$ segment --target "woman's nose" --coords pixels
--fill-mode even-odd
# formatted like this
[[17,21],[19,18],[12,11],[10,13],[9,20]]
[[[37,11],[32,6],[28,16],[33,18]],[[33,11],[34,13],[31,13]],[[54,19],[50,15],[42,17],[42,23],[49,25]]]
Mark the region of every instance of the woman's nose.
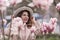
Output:
[[30,18],[27,16],[25,16],[25,18]]

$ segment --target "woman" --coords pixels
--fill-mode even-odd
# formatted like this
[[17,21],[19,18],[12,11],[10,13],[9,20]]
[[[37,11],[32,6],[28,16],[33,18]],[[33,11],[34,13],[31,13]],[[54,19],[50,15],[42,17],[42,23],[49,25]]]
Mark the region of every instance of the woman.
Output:
[[[18,40],[19,37],[19,40],[35,40],[35,34],[36,32],[39,33],[37,30],[39,29],[40,25],[39,26],[33,17],[32,18],[32,13],[33,13],[32,9],[31,9],[27,7],[21,7],[21,8],[16,10],[14,13],[15,13],[14,16],[13,21],[12,19],[12,24],[11,28],[9,27],[6,29],[7,30],[8,30],[8,31],[7,31],[6,30],[5,33],[6,34],[9,34],[9,31],[9,28],[11,29],[11,35],[13,38],[10,40]],[[7,25],[10,26],[10,25],[11,24]],[[7,32],[8,32],[8,33],[7,33],[6,32]]]

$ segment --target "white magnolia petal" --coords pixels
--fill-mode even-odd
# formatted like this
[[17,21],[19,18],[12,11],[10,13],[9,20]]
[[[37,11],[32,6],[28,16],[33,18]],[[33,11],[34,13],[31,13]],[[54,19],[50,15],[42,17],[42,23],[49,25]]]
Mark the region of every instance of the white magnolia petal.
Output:
[[32,3],[29,3],[28,6],[32,7],[36,6]]
[[24,0],[16,0],[16,2],[17,4],[22,2]]
[[22,2],[24,0],[9,0],[10,4],[12,4],[13,6],[14,3],[17,4]]

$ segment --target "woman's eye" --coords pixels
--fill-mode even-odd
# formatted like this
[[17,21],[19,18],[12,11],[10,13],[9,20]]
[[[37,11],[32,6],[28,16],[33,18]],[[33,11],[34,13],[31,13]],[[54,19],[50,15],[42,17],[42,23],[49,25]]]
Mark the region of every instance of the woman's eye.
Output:
[[27,16],[25,14],[22,16]]
[[27,16],[29,15],[23,14],[23,16]]

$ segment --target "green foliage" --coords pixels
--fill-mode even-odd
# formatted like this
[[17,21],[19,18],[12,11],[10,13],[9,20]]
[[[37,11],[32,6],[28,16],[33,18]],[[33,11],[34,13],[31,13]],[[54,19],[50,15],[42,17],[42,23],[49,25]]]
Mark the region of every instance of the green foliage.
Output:
[[36,40],[60,40],[60,36],[58,35],[45,35],[45,39],[43,34],[42,36],[40,36],[42,35],[38,36],[37,35]]

